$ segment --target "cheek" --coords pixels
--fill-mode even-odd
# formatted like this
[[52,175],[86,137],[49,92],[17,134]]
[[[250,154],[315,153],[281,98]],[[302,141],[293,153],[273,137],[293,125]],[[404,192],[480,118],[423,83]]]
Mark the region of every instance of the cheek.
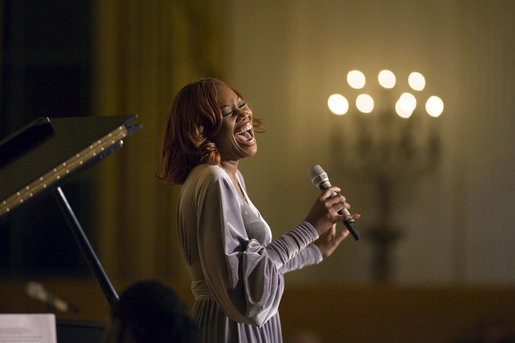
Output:
[[216,145],[220,147],[229,144],[233,139],[233,134],[232,130],[229,125],[223,124],[218,133],[214,138],[213,140]]

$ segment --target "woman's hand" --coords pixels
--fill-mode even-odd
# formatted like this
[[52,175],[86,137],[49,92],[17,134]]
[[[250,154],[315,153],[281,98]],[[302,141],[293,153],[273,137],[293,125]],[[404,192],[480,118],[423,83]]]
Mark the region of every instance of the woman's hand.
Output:
[[350,204],[347,203],[345,198],[343,195],[337,194],[341,189],[333,186],[326,189],[318,198],[313,205],[305,220],[311,223],[315,228],[321,237],[325,232],[329,230],[334,223],[346,220],[357,219],[360,215],[348,216],[337,213],[344,208],[350,209]]
[[334,251],[345,238],[349,235],[349,231],[346,229],[341,230],[337,235],[336,230],[336,223],[331,226],[331,228],[321,235],[314,243],[318,247],[321,252],[323,257],[325,258],[331,255]]

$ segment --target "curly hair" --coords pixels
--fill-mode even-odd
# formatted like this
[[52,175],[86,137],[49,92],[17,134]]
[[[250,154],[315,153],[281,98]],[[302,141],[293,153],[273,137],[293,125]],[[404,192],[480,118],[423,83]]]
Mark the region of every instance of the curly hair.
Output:
[[[226,86],[232,89],[240,98],[245,99],[238,91],[218,79],[207,78],[189,84],[182,88],[175,97],[169,110],[164,131],[160,160],[162,171],[156,176],[160,179],[170,183],[183,184],[190,171],[196,166],[201,163],[220,165],[221,158],[216,146],[210,139],[216,136],[222,124],[222,113],[218,103],[218,93],[217,86]],[[254,117],[254,126],[257,132],[262,132],[262,122]]]

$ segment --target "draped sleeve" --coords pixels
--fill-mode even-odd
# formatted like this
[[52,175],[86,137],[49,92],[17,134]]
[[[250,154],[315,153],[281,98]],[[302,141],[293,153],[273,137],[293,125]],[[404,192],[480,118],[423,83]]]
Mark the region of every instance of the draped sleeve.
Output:
[[[181,243],[188,263],[194,264],[197,257],[202,272],[191,276],[195,279],[199,277],[203,278],[211,294],[231,320],[260,326],[277,313],[284,286],[284,281],[281,269],[301,251],[318,237],[316,230],[310,223],[304,222],[269,244],[263,245],[255,239],[248,237],[241,212],[239,196],[227,173],[221,167],[205,165],[200,172],[195,169],[183,187],[179,208],[179,229]],[[185,193],[190,195],[189,200]]]
[[290,260],[286,263],[283,266],[280,270],[283,274],[292,271],[299,270],[307,266],[313,265],[322,262],[323,258],[322,254],[317,246],[312,244],[307,247],[301,251]]

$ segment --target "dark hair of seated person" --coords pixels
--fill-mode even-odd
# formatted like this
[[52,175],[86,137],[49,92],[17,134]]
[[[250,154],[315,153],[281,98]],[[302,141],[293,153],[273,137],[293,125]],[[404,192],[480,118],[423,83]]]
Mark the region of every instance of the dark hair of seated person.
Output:
[[167,343],[171,342],[188,343],[197,342],[196,327],[187,314],[186,306],[175,292],[170,288],[156,281],[142,281],[132,285],[122,292],[118,301],[112,308],[111,321],[106,332],[104,343]]

